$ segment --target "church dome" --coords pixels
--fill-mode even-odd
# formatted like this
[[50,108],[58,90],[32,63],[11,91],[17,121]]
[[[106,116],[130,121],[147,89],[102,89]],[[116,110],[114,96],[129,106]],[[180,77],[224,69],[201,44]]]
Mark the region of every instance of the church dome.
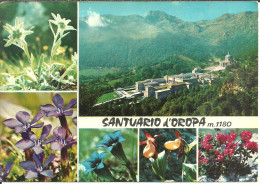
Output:
[[232,56],[228,53],[225,57],[225,59],[232,59]]

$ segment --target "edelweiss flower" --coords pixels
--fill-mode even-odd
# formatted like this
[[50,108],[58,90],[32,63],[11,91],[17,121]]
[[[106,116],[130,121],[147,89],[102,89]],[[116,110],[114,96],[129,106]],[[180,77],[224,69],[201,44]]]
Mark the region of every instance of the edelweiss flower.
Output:
[[32,27],[28,30],[25,30],[24,27],[24,23],[19,21],[17,17],[15,20],[15,24],[16,25],[12,26],[8,24],[4,25],[3,27],[10,35],[8,37],[7,44],[6,42],[5,47],[7,47],[13,44],[23,49],[24,49],[24,46],[27,45],[26,40],[25,42],[25,37],[33,33],[34,32],[30,30],[34,27]]
[[55,20],[49,20],[49,22],[55,24],[58,28],[57,32],[60,32],[62,36],[64,31],[75,30],[73,27],[68,25],[68,24],[72,21],[68,19],[66,20],[65,18],[61,18],[61,17],[58,13],[56,17],[56,15],[52,13],[52,15],[54,19]]

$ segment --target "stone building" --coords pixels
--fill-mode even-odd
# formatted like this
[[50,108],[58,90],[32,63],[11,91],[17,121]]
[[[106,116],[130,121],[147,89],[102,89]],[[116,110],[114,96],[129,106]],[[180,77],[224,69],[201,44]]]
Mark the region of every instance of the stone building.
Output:
[[225,60],[220,62],[220,66],[225,68],[226,67],[234,63],[234,60],[232,56],[228,53],[225,57]]

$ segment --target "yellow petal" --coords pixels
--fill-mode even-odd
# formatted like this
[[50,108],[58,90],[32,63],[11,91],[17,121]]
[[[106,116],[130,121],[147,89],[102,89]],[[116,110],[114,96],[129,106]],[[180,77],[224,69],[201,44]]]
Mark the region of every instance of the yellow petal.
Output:
[[152,144],[147,144],[143,151],[143,155],[147,158],[151,158],[155,153],[156,149],[155,151],[155,146]]
[[173,141],[169,141],[164,144],[165,148],[169,150],[173,150],[178,149],[181,143],[182,142],[178,139],[177,139]]

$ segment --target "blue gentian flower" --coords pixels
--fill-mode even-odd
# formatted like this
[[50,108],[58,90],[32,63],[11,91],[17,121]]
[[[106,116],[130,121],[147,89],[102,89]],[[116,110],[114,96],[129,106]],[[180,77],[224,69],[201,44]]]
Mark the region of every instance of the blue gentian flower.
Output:
[[39,155],[40,154],[44,151],[42,148],[43,145],[46,145],[51,142],[46,142],[45,144],[44,138],[45,140],[48,136],[52,128],[52,124],[51,126],[50,124],[43,127],[40,139],[37,139],[36,135],[32,132],[30,132],[28,133],[29,137],[29,139],[23,139],[19,141],[15,144],[16,147],[23,150],[27,150],[31,148],[32,148],[35,153],[35,154]]
[[89,172],[100,169],[103,169],[104,167],[103,161],[107,154],[108,153],[103,152],[100,154],[96,152],[93,152],[90,157],[89,159],[82,163],[82,164],[85,168],[85,174],[87,175]]
[[111,152],[119,161],[127,167],[133,180],[136,181],[136,175],[134,170],[132,169],[130,161],[127,158],[125,154],[121,143],[125,141],[126,140],[121,134],[121,130],[118,130],[111,134],[108,134],[104,135],[102,141],[96,146],[97,148],[102,147],[107,149],[107,151]]
[[24,111],[20,111],[17,113],[16,114],[16,119],[10,118],[12,119],[8,119],[4,121],[3,120],[3,124],[7,126],[8,128],[16,130],[15,131],[15,133],[22,133],[27,132],[32,128],[40,128],[45,124],[43,123],[42,123],[34,125],[36,123],[45,115],[45,112],[41,110],[36,114],[36,115],[32,121],[30,121],[30,117],[29,113],[28,113]]
[[96,152],[93,152],[90,157],[89,159],[82,163],[82,164],[85,168],[85,172],[86,176],[89,172],[93,171],[101,178],[107,181],[117,181],[113,176],[108,168],[103,162],[105,157],[106,157],[107,153],[103,152],[100,154]]
[[68,110],[77,104],[77,99],[72,99],[66,107],[64,109],[64,99],[60,96],[62,95],[56,94],[52,99],[53,102],[55,106],[51,105],[53,104],[48,104],[41,106],[40,105],[40,109],[44,111],[45,112],[47,117],[55,117],[57,118],[63,116],[72,116],[73,112],[73,110]]
[[33,154],[33,158],[34,162],[32,161],[28,161],[20,162],[20,166],[25,170],[27,171],[25,178],[28,179],[33,179],[38,177],[38,175],[40,175],[44,176],[48,178],[53,178],[53,170],[45,170],[46,167],[52,162],[55,157],[55,155],[53,154],[49,156],[47,160],[46,160],[44,164],[42,164],[42,163],[36,155],[37,154]]
[[13,162],[7,162],[7,164],[6,164],[4,172],[2,174],[3,169],[2,171],[2,165],[0,165],[0,182],[4,181],[7,176],[9,175],[11,170],[13,166]]
[[126,140],[121,134],[121,130],[118,130],[111,134],[107,134],[103,136],[103,140],[97,145],[97,148],[102,147],[106,148],[107,150],[107,151],[111,152],[115,147],[117,147],[118,144],[120,144]]

